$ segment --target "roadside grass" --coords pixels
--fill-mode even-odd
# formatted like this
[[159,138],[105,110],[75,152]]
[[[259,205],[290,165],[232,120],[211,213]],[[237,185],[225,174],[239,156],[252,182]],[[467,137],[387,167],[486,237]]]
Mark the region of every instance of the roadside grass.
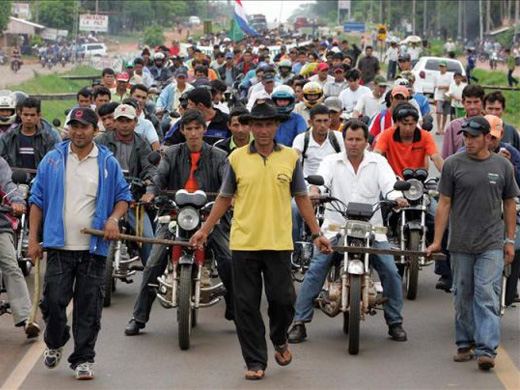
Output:
[[[66,75],[85,76],[93,76],[101,74],[98,70],[85,66],[79,66],[64,74],[38,75],[36,71],[36,76],[32,79],[16,85],[8,86],[11,91],[22,91],[28,94],[74,93],[86,86],[90,85],[89,80],[70,80],[64,79],[60,76]],[[64,111],[69,108],[73,107],[76,103],[75,99],[67,100],[43,100],[41,104],[43,118],[51,122],[55,119],[59,119],[63,123],[66,117]]]
[[[506,109],[503,118],[505,122],[511,124],[520,130],[520,117],[518,114],[520,111],[520,89],[510,91],[501,91],[506,99]],[[500,71],[489,71],[477,68],[474,72],[474,76],[479,79],[479,84],[485,86],[508,86],[507,77],[507,73]],[[494,90],[492,89],[485,88],[486,94]]]

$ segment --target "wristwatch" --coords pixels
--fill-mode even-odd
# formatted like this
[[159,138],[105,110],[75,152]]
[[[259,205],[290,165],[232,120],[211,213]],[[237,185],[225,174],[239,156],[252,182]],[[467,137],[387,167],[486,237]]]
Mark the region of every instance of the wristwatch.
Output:
[[505,240],[505,244],[510,244],[514,245],[515,244],[515,240],[513,239],[506,238]]
[[311,240],[313,241],[319,237],[323,236],[323,234],[320,230],[319,232],[311,235]]

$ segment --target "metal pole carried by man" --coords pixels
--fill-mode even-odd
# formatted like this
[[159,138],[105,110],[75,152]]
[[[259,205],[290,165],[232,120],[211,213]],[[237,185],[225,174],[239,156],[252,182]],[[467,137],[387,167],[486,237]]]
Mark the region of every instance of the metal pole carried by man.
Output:
[[321,234],[307,191],[298,154],[295,150],[282,146],[273,140],[281,122],[288,119],[287,115],[279,114],[276,107],[269,101],[253,106],[251,114],[242,115],[241,120],[247,120],[255,139],[248,146],[236,150],[229,156],[227,170],[218,198],[206,223],[192,238],[190,243],[197,246],[203,245],[215,224],[226,212],[234,197],[234,218],[230,238],[230,246],[232,253],[232,273],[235,310],[235,322],[243,356],[247,366],[245,378],[249,380],[263,379],[267,364],[267,346],[265,338],[265,328],[260,311],[263,278],[269,307],[270,337],[275,350],[275,359],[280,366],[288,365],[293,359],[287,343],[287,332],[294,315],[295,292],[291,277],[291,254],[293,247],[290,227],[286,223],[291,220],[291,196],[294,196],[303,218],[310,228],[315,244],[320,251],[327,253],[331,252],[330,241]]

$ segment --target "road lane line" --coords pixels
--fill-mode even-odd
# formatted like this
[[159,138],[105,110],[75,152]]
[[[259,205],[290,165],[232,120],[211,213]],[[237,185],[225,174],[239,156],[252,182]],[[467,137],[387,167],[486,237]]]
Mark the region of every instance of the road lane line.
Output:
[[506,390],[518,390],[520,387],[520,372],[511,359],[505,349],[501,346],[499,346],[496,359],[495,373],[504,386]]
[[[32,345],[24,356],[15,367],[0,389],[1,390],[17,390],[24,382],[45,350],[46,346],[45,342],[43,340],[43,328],[38,340]],[[66,311],[67,317],[69,317],[72,311],[72,303],[70,303]]]

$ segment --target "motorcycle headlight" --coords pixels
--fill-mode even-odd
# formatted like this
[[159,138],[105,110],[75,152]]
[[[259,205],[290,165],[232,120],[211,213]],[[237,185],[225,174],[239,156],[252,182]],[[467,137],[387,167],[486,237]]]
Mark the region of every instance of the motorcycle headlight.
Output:
[[370,223],[361,221],[348,221],[346,225],[346,235],[351,237],[360,238],[364,239],[369,237],[372,231],[372,226]]
[[423,185],[419,180],[415,179],[409,179],[408,181],[411,185],[410,189],[406,191],[403,192],[406,199],[410,201],[416,201],[420,199],[423,195],[424,193],[424,189]]
[[180,228],[186,231],[190,231],[195,229],[199,225],[200,219],[199,214],[197,210],[191,207],[187,207],[182,209],[179,213],[177,217],[177,221]]

